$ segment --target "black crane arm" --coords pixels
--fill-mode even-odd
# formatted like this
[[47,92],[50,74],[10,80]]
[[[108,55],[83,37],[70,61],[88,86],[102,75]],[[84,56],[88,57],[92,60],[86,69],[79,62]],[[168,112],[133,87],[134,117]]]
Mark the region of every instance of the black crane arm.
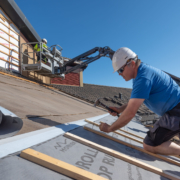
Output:
[[[104,48],[100,47],[96,47],[76,57],[65,63],[64,64],[61,68],[60,66],[60,74],[67,74],[74,71],[74,70],[78,69],[82,69],[84,70],[87,66],[90,63],[97,60],[98,59],[102,57],[110,57],[108,58],[112,59],[113,55],[115,51],[114,51],[110,48],[107,46],[103,47]],[[73,65],[71,64],[75,62],[80,62],[82,63],[78,64],[75,66],[67,70],[66,67],[71,65]],[[88,57],[91,55],[96,53],[97,51],[98,53],[99,54],[93,57]]]

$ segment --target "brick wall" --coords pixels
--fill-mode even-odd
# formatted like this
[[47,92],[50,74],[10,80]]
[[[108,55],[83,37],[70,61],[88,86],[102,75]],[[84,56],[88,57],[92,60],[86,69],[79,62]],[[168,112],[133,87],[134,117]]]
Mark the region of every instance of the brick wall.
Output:
[[70,73],[65,75],[65,79],[63,80],[60,79],[62,78],[52,78],[51,80],[51,84],[58,84],[67,85],[71,85],[80,86],[80,77],[79,73]]

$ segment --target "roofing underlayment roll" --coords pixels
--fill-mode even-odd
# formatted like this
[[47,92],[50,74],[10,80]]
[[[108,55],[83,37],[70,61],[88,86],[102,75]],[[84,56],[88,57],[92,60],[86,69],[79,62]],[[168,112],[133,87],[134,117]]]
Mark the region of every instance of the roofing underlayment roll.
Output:
[[0,139],[2,139],[13,136],[13,135],[17,134],[22,127],[23,126],[23,122],[22,119],[21,119],[11,112],[4,108],[0,106]]

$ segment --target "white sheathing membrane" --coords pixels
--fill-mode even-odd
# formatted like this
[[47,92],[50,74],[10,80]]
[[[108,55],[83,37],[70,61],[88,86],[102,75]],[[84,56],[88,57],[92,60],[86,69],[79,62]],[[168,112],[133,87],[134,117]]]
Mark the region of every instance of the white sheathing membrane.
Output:
[[19,59],[19,56],[16,52],[12,51],[12,56]]
[[17,51],[18,52],[19,52],[19,48],[14,45],[15,44],[10,44],[10,49],[13,49]]
[[19,61],[12,57],[11,59],[10,57],[10,59],[13,64],[19,65]]
[[0,59],[0,66],[6,68],[8,68],[9,65],[7,64],[10,64]]
[[[10,69],[17,71],[19,71],[19,67],[16,66],[11,64],[10,67]],[[11,61],[15,64],[16,64],[15,61]]]
[[15,40],[14,38],[10,37],[10,42],[11,42],[17,46],[19,46],[19,41]]
[[9,29],[3,24],[0,22],[0,29],[4,30],[5,32],[9,33]]
[[9,35],[3,31],[1,29],[0,31],[0,37],[2,37],[8,40],[9,40]]
[[[12,49],[18,52],[19,52],[19,35],[18,35],[20,32],[7,16],[5,14],[2,10],[1,8],[0,11],[0,42],[2,45],[0,45],[0,56],[1,60],[0,62],[0,66],[4,68],[10,68],[14,70],[19,71],[19,67],[15,66],[18,65],[19,65],[19,61],[17,59],[20,59],[19,58],[19,54],[18,54],[10,49]],[[9,62],[3,62],[2,58],[3,59]],[[14,57],[10,57],[11,54]],[[7,47],[4,47],[5,45]],[[12,62],[14,64],[11,64]],[[2,46],[3,44],[4,46]],[[18,58],[16,59],[14,58]],[[10,61],[11,63],[9,63]],[[15,33],[16,32],[18,33]]]
[[11,30],[10,31],[10,35],[17,39],[19,39],[19,36]]
[[5,46],[9,47],[9,42],[0,37],[0,41],[2,45],[3,44]]
[[18,33],[19,35],[20,32],[15,26],[14,24],[10,24],[10,29],[11,29]]
[[3,20],[3,19],[0,18],[0,21],[3,23],[7,26],[9,26],[9,23],[8,22]]
[[[0,52],[0,66],[4,68],[9,68],[9,63],[7,62],[6,61],[9,61],[9,56],[8,56],[5,54]],[[2,59],[6,60],[4,61]]]
[[9,49],[1,45],[0,46],[0,50],[8,54],[9,54]]
[[9,61],[9,56],[5,54],[0,52],[0,58],[5,60],[8,61]]
[[[10,20],[2,10],[0,7],[0,15],[1,13],[4,17],[5,18],[7,19],[5,20],[11,21]],[[9,26],[9,23],[6,21],[5,22],[3,21],[5,24]]]

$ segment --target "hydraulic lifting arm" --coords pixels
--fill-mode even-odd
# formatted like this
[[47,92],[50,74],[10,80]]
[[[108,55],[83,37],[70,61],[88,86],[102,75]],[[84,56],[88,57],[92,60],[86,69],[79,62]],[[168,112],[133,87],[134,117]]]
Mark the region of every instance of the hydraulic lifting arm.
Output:
[[[87,66],[90,63],[97,60],[102,57],[110,57],[108,58],[112,59],[114,52],[112,49],[107,46],[105,47],[96,47],[76,57],[72,59],[65,63],[64,64],[61,68],[60,66],[57,70],[56,68],[55,72],[57,74],[67,74],[74,71],[75,70],[80,69],[84,70]],[[80,64],[78,64],[75,66],[69,69],[67,69],[67,66],[73,65],[71,64],[75,62],[80,62]],[[97,55],[93,57],[88,57],[91,55],[97,53],[98,51],[98,55]]]
[[[30,43],[23,43],[21,46],[21,60],[22,58],[21,67],[21,73],[24,71],[33,71],[45,76],[54,77],[61,77],[63,80],[65,77],[65,75],[78,69],[83,70],[88,66],[88,64],[97,60],[102,57],[109,57],[111,60],[114,53],[113,49],[112,51],[108,46],[101,48],[103,47],[96,47],[72,59],[66,62],[65,63],[65,58],[63,58],[61,53],[62,49],[60,45],[54,45],[48,48],[44,48],[42,42],[34,42]],[[37,53],[33,48],[32,52],[27,50],[32,48],[27,48],[27,46],[33,45],[37,44],[37,43],[41,44],[40,45],[40,51]],[[47,59],[47,62],[45,63],[42,61],[44,57]],[[38,57],[39,55],[39,60],[37,61],[35,57],[35,53]],[[89,56],[91,55],[95,55],[93,57]],[[27,63],[30,61],[31,59],[31,63]]]

